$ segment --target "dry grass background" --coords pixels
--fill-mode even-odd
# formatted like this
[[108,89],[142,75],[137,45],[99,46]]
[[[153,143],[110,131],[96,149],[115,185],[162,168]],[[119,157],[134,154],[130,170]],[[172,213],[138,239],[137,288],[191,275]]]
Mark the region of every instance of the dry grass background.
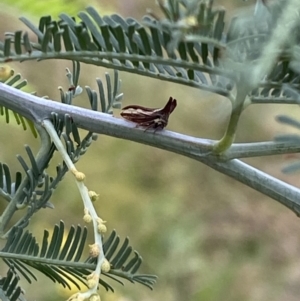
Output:
[[[101,217],[106,220],[109,230],[115,229],[124,237],[129,235],[133,246],[139,251],[145,261],[141,272],[158,274],[159,279],[154,291],[128,283],[124,288],[115,284],[116,293],[102,293],[102,300],[154,300],[248,301],[282,300],[289,301],[300,300],[300,240],[299,236],[300,222],[296,216],[280,204],[213,170],[189,159],[150,147],[108,137],[102,135],[78,164],[78,168],[85,173],[87,186],[101,195],[96,207]],[[179,105],[170,118],[168,129],[195,136],[218,139],[222,136],[227,120],[229,109],[228,103],[218,96],[181,86],[122,73],[122,90],[125,94],[123,105],[137,103],[155,107],[164,104],[170,95],[178,99]],[[297,117],[299,107],[279,105],[257,105],[249,108],[242,114],[237,140],[242,142],[271,140],[276,134],[290,131],[275,122],[274,117],[281,112]],[[31,229],[40,236],[44,228],[49,228],[63,218],[67,225],[82,223],[82,205],[71,176],[67,175],[53,196],[54,210],[43,210],[32,219]],[[65,67],[71,67],[70,62],[60,61],[48,61],[39,63],[31,62],[11,66],[29,80],[31,90],[36,90],[39,95],[47,95],[54,100],[59,98],[57,86],[67,87],[65,76]],[[13,154],[18,153],[25,154],[23,144],[38,145],[38,141],[34,141],[30,134],[0,120],[2,146],[0,150],[0,162],[5,162],[19,170],[19,166]],[[287,177],[280,172],[286,161],[283,156],[246,160],[256,167],[299,187],[299,174]],[[31,286],[24,283],[28,298],[34,300],[42,299],[48,301],[66,298],[69,293],[58,288],[53,294],[53,285],[49,280],[42,278],[39,282]],[[123,15],[141,18],[147,6],[156,9],[154,1],[115,1],[97,1],[116,10]],[[95,77],[104,78],[104,69],[83,65],[80,86],[88,85],[96,89]],[[7,15],[2,10],[0,20],[0,32],[17,30],[21,25],[16,18],[27,13],[16,11]],[[236,12],[239,7],[251,4],[237,1],[217,1],[217,5],[225,5],[229,14]],[[74,103],[86,106],[87,100],[84,95]]]

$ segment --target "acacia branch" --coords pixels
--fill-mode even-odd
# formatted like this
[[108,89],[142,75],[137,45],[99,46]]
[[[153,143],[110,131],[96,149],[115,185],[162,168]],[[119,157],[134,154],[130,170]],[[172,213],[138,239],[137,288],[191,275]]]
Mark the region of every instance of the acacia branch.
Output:
[[[212,152],[212,147],[216,141],[192,137],[185,135],[165,130],[164,131],[155,133],[138,128],[134,124],[118,118],[102,113],[78,107],[40,98],[0,83],[0,105],[4,106],[39,124],[44,120],[51,118],[51,113],[54,112],[63,116],[67,114],[71,115],[73,120],[78,127],[89,131],[114,137],[133,141],[173,152],[199,161],[224,174],[229,176],[246,185],[270,197],[284,205],[290,209],[298,215],[300,214],[300,190],[257,169],[236,159],[223,162],[224,158],[216,156]],[[274,143],[274,151],[278,150],[278,145],[282,153],[284,149],[283,144]],[[270,152],[272,145],[271,141],[267,151]],[[291,144],[287,151],[291,153]],[[249,157],[249,148],[247,151]],[[294,145],[297,150],[298,146]],[[237,150],[233,149],[233,153]]]

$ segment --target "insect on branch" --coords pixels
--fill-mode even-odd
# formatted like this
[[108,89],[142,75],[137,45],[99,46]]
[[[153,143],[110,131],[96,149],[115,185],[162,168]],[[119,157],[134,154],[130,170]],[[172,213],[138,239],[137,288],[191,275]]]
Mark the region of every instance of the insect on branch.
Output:
[[170,114],[173,112],[177,105],[177,100],[170,97],[166,105],[162,108],[149,108],[137,105],[131,105],[127,106],[122,109],[121,115],[124,119],[128,120],[137,124],[137,126],[146,127],[145,131],[149,129],[154,129],[154,133],[155,131],[164,129],[167,125]]

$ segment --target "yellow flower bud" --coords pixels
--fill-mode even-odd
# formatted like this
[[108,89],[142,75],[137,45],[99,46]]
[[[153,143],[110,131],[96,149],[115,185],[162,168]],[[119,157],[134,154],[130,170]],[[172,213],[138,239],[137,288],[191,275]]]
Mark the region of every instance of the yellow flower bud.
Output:
[[85,174],[81,172],[80,172],[76,169],[72,169],[71,171],[75,177],[77,181],[81,181],[80,182],[84,181],[85,177]]
[[90,214],[85,214],[83,217],[84,222],[86,223],[90,223],[92,220],[92,218]]
[[109,261],[106,259],[105,258],[101,266],[101,271],[104,272],[109,272],[109,271],[111,267]]
[[98,233],[103,234],[107,232],[107,227],[102,223],[100,224],[98,224],[97,229]]
[[89,245],[89,253],[91,257],[98,257],[100,253],[100,248],[98,244],[91,244],[93,245]]
[[86,277],[87,279],[87,284],[90,289],[96,287],[98,285],[99,281],[99,276],[95,273],[94,272],[92,273]]
[[97,195],[97,193],[93,191],[89,191],[88,193],[91,200],[94,202],[98,199],[99,195],[98,193]]

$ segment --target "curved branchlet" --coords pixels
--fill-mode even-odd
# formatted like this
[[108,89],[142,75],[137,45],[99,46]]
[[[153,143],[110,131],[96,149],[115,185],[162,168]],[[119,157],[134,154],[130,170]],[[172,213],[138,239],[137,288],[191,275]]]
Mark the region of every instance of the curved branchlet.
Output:
[[[91,281],[89,285],[88,283],[89,290],[83,293],[78,293],[83,300],[89,298],[93,295],[97,293],[98,285],[98,281],[101,275],[101,267],[105,260],[103,249],[102,237],[100,231],[98,231],[98,226],[103,223],[102,219],[97,214],[92,201],[89,195],[87,187],[84,184],[85,175],[81,172],[77,170],[73,162],[74,160],[74,149],[72,143],[68,143],[68,134],[64,132],[62,136],[64,139],[67,147],[64,147],[56,132],[52,122],[48,120],[44,120],[42,125],[45,129],[51,138],[57,150],[63,158],[64,163],[67,167],[73,174],[83,202],[84,210],[84,221],[88,223],[93,222],[94,238],[95,242],[91,245],[89,245],[90,249],[90,253],[92,257],[97,259],[96,267],[92,273],[88,276]],[[68,115],[65,118],[65,123],[66,125],[70,124],[70,119]]]
[[[89,246],[91,257],[97,259],[95,268],[92,273],[87,276],[89,290],[83,293],[79,292],[73,298],[87,299],[97,293],[98,287],[98,282],[100,278],[102,269],[104,265],[108,265],[108,262],[104,255],[102,237],[102,233],[107,231],[103,221],[98,215],[95,209],[92,201],[91,194],[83,183],[85,175],[77,170],[74,164],[85,151],[85,146],[91,141],[93,133],[91,131],[87,134],[84,147],[81,147],[81,142],[78,130],[70,115],[64,115],[63,119],[58,115],[52,115],[58,119],[53,121],[47,120],[43,120],[42,125],[44,127],[56,148],[62,157],[64,166],[73,173],[77,185],[82,198],[84,211],[84,221],[93,223],[94,236],[95,242]],[[105,98],[103,85],[100,79],[97,80],[99,91],[102,110],[107,113],[112,113],[112,109],[115,105],[120,106],[120,101],[122,98],[122,94],[118,94],[120,84],[116,70],[115,75],[114,87],[111,86],[110,76],[106,73],[107,91],[107,102]],[[81,89],[73,85],[73,77],[68,69],[67,74],[70,84],[69,92],[62,93],[62,102],[71,104],[71,99],[77,95],[76,93],[80,93]],[[88,87],[86,87],[92,110],[97,110],[98,105],[97,94]],[[61,141],[59,133],[55,130],[55,124],[60,122],[64,124],[65,130],[61,136],[65,143],[64,147]],[[77,144],[77,149],[75,149],[73,141],[70,137],[72,135],[74,140]],[[74,68],[78,67],[75,63]]]

